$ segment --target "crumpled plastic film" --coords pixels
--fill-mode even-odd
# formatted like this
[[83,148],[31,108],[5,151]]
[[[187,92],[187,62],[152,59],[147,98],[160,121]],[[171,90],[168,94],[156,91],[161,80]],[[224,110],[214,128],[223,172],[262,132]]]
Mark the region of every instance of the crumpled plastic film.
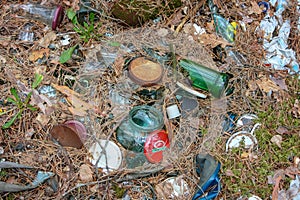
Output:
[[[266,57],[265,64],[269,64],[276,70],[287,70],[290,74],[299,73],[299,65],[297,60],[295,51],[288,48],[288,40],[290,33],[291,26],[290,23],[291,23],[289,19],[285,20],[282,19],[282,14],[285,9],[288,5],[290,1],[284,0],[274,0],[269,3],[274,7],[277,1],[276,11],[274,16],[269,16],[269,12],[260,23],[256,30],[264,31],[263,42],[263,46],[266,52]],[[279,28],[278,35],[276,36],[273,35],[275,30]],[[291,69],[287,67],[285,66],[291,66]]]

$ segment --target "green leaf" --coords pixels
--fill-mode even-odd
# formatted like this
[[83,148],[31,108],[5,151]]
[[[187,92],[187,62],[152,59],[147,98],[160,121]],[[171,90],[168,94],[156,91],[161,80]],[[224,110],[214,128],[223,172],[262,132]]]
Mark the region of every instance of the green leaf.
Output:
[[122,45],[118,42],[114,41],[110,41],[108,44],[108,45],[114,47],[118,47]]
[[89,26],[87,22],[83,22],[84,24],[84,26],[87,30],[89,27]]
[[16,102],[20,102],[21,100],[16,89],[15,88],[11,88],[10,90],[11,94],[15,97],[16,101]]
[[29,109],[32,111],[36,111],[37,109],[37,108],[30,104],[28,104],[27,107]]
[[65,63],[70,59],[73,53],[73,52],[78,45],[77,43],[75,46],[71,47],[63,52],[62,53],[60,57],[60,63],[64,64]]
[[37,88],[42,81],[43,79],[43,75],[39,74],[36,73],[35,76],[35,78],[33,82],[32,87],[33,89]]
[[77,19],[77,17],[75,17],[74,19],[73,17],[72,24],[75,26],[79,26],[80,25]]
[[72,20],[76,17],[76,13],[73,9],[69,8],[71,9],[67,9],[67,17],[71,20]]
[[95,15],[92,11],[89,16],[89,20],[91,23],[93,25],[95,17]]
[[94,26],[91,24],[88,28],[88,32],[93,32],[94,30]]
[[2,127],[2,129],[6,129],[10,127],[11,125],[12,127],[12,125],[15,121],[19,114],[18,112],[15,116],[5,123]]
[[15,99],[8,97],[7,100],[7,102],[9,102],[15,105],[19,104],[18,103]]
[[80,34],[81,32],[81,30],[77,27],[72,28],[78,33]]
[[30,92],[29,92],[24,102],[24,103],[26,106],[29,102],[32,95],[32,91]]

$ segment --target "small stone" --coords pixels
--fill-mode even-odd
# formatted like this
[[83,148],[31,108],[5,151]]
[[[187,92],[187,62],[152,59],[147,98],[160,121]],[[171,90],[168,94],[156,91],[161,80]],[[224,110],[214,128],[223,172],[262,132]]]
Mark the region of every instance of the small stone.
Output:
[[283,139],[281,135],[276,135],[271,138],[271,142],[275,144],[280,148],[281,148],[281,144]]
[[80,180],[84,182],[89,182],[93,180],[93,171],[91,169],[89,165],[85,164],[84,164],[80,166],[79,175]]

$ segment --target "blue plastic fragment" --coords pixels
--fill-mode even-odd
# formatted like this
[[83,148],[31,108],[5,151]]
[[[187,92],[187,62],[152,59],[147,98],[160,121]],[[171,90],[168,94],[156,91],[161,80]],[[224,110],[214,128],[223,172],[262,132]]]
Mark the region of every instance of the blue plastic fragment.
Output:
[[264,7],[263,12],[263,13],[267,13],[267,12],[270,8],[270,6],[268,2],[260,1],[262,2],[258,2],[258,4],[261,8],[262,5]]
[[196,157],[196,171],[200,178],[199,186],[200,188],[193,197],[192,199],[195,200],[210,200],[215,199],[221,190],[221,185],[220,180],[218,175],[221,165],[218,161],[214,159],[211,155],[207,154],[198,154]]

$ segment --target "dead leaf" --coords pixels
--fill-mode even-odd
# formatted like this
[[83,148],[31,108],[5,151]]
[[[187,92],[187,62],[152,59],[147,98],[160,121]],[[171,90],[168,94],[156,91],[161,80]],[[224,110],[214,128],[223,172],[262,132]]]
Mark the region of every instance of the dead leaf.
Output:
[[45,114],[47,109],[52,107],[52,104],[50,100],[45,96],[41,94],[36,90],[34,89],[30,89],[22,82],[18,80],[17,81],[17,86],[19,90],[26,94],[32,92],[32,97],[31,95],[30,103],[31,105],[39,107],[41,111]]
[[277,133],[281,135],[288,133],[290,131],[288,129],[282,126],[279,126],[276,130]]
[[31,52],[31,54],[30,54],[28,59],[33,62],[39,59],[44,57],[44,56],[48,57],[49,56],[49,52],[50,52],[49,48],[44,48],[46,49],[43,49]]
[[66,86],[60,86],[53,83],[50,85],[60,92],[67,96],[81,96],[80,94],[74,91],[68,87]]
[[225,175],[230,177],[235,176],[233,172],[231,171],[233,170],[228,169],[225,171]]
[[84,110],[80,108],[68,107],[68,110],[72,113],[70,114],[78,116],[83,117],[87,115],[87,112]]
[[33,128],[28,129],[25,133],[25,138],[27,139],[31,139],[31,138],[35,132]]
[[40,123],[42,126],[46,126],[50,120],[50,116],[48,115],[44,115],[46,114],[39,113],[37,117],[36,118],[37,121],[40,122]]
[[82,116],[86,116],[87,114],[87,112],[85,111],[92,109],[93,107],[92,105],[83,101],[77,97],[75,96],[69,96],[68,95],[67,100],[73,107],[68,107],[68,109],[73,115]]
[[90,186],[90,191],[93,193],[97,193],[99,190],[99,184],[97,184],[95,185],[91,187]]
[[280,176],[276,178],[275,181],[275,185],[273,189],[272,195],[272,199],[276,199],[277,200],[278,199],[279,185],[280,181],[282,180],[282,176]]
[[188,24],[185,24],[183,28],[183,32],[190,35],[193,35],[193,30],[194,28],[192,24],[190,23],[186,23]]
[[212,21],[207,23],[206,26],[208,31],[213,32],[215,31],[214,23],[213,19]]
[[249,153],[247,152],[243,152],[241,155],[241,157],[242,159],[247,158],[249,157]]
[[40,39],[39,44],[39,46],[46,48],[50,45],[51,42],[55,40],[57,36],[55,32],[53,31],[49,32],[43,37],[45,38]]
[[14,176],[10,176],[7,180],[6,183],[13,184],[19,183],[18,182],[15,178]]
[[285,79],[280,79],[272,77],[270,77],[270,81],[271,80],[278,86],[283,90],[284,90],[288,91],[288,88],[285,82]]
[[268,184],[272,184],[274,185],[276,181],[277,178],[280,177],[285,177],[285,170],[283,169],[279,169],[275,171],[273,176],[271,175],[267,176],[268,182],[267,180]]
[[262,77],[258,80],[256,80],[256,83],[260,89],[264,92],[269,93],[271,91],[275,92],[280,90],[282,89],[278,86],[272,81],[266,77]]
[[67,99],[70,104],[72,104],[73,107],[81,109],[86,111],[87,110],[91,109],[94,107],[91,104],[87,103],[84,101],[75,96],[68,96]]
[[296,99],[292,109],[292,113],[293,117],[298,118],[300,118],[300,112],[299,101],[300,100]]
[[249,90],[253,91],[257,90],[258,87],[255,81],[251,80],[249,80],[248,83]]
[[294,157],[293,162],[294,160],[294,166],[297,167],[299,166],[300,162],[300,158],[298,157]]
[[37,105],[44,114],[46,114],[46,109],[52,107],[52,104],[50,100],[45,96],[41,94],[39,94],[37,90],[32,90],[32,96],[30,104],[33,105]]
[[271,142],[275,144],[280,148],[281,148],[282,139],[283,139],[281,135],[276,135],[271,138]]
[[18,89],[22,92],[26,94],[30,93],[32,90],[27,87],[24,83],[18,80],[16,80],[16,82]]
[[79,177],[81,181],[85,182],[89,182],[93,180],[93,171],[91,169],[89,165],[85,164],[84,164],[80,166],[79,173]]
[[0,63],[4,63],[5,64],[6,63],[6,59],[2,56],[0,54]]
[[251,7],[249,9],[249,14],[255,13],[256,14],[261,14],[262,13],[262,9],[261,9],[256,1],[251,1]]
[[70,7],[75,11],[78,11],[80,9],[79,5],[79,1],[81,0],[73,0],[71,1],[67,0],[63,0],[63,3]]
[[249,153],[249,159],[251,162],[258,159],[258,156],[257,155],[253,153]]
[[285,174],[291,178],[294,179],[296,174],[297,175],[298,175],[300,171],[298,168],[298,166],[290,166],[285,169]]
[[114,69],[115,72],[117,77],[122,74],[123,69],[125,60],[123,57],[118,57],[115,61],[113,65]]
[[211,46],[211,48],[213,48],[219,45],[221,45],[222,48],[224,48],[228,45],[230,45],[230,43],[229,43],[222,38],[217,37],[215,34],[210,34],[204,33],[199,36],[199,42],[205,45],[206,46]]
[[177,26],[182,22],[182,19],[186,16],[184,15],[183,14],[182,10],[178,10],[175,14],[174,13],[171,19],[168,23],[168,25],[172,25]]

